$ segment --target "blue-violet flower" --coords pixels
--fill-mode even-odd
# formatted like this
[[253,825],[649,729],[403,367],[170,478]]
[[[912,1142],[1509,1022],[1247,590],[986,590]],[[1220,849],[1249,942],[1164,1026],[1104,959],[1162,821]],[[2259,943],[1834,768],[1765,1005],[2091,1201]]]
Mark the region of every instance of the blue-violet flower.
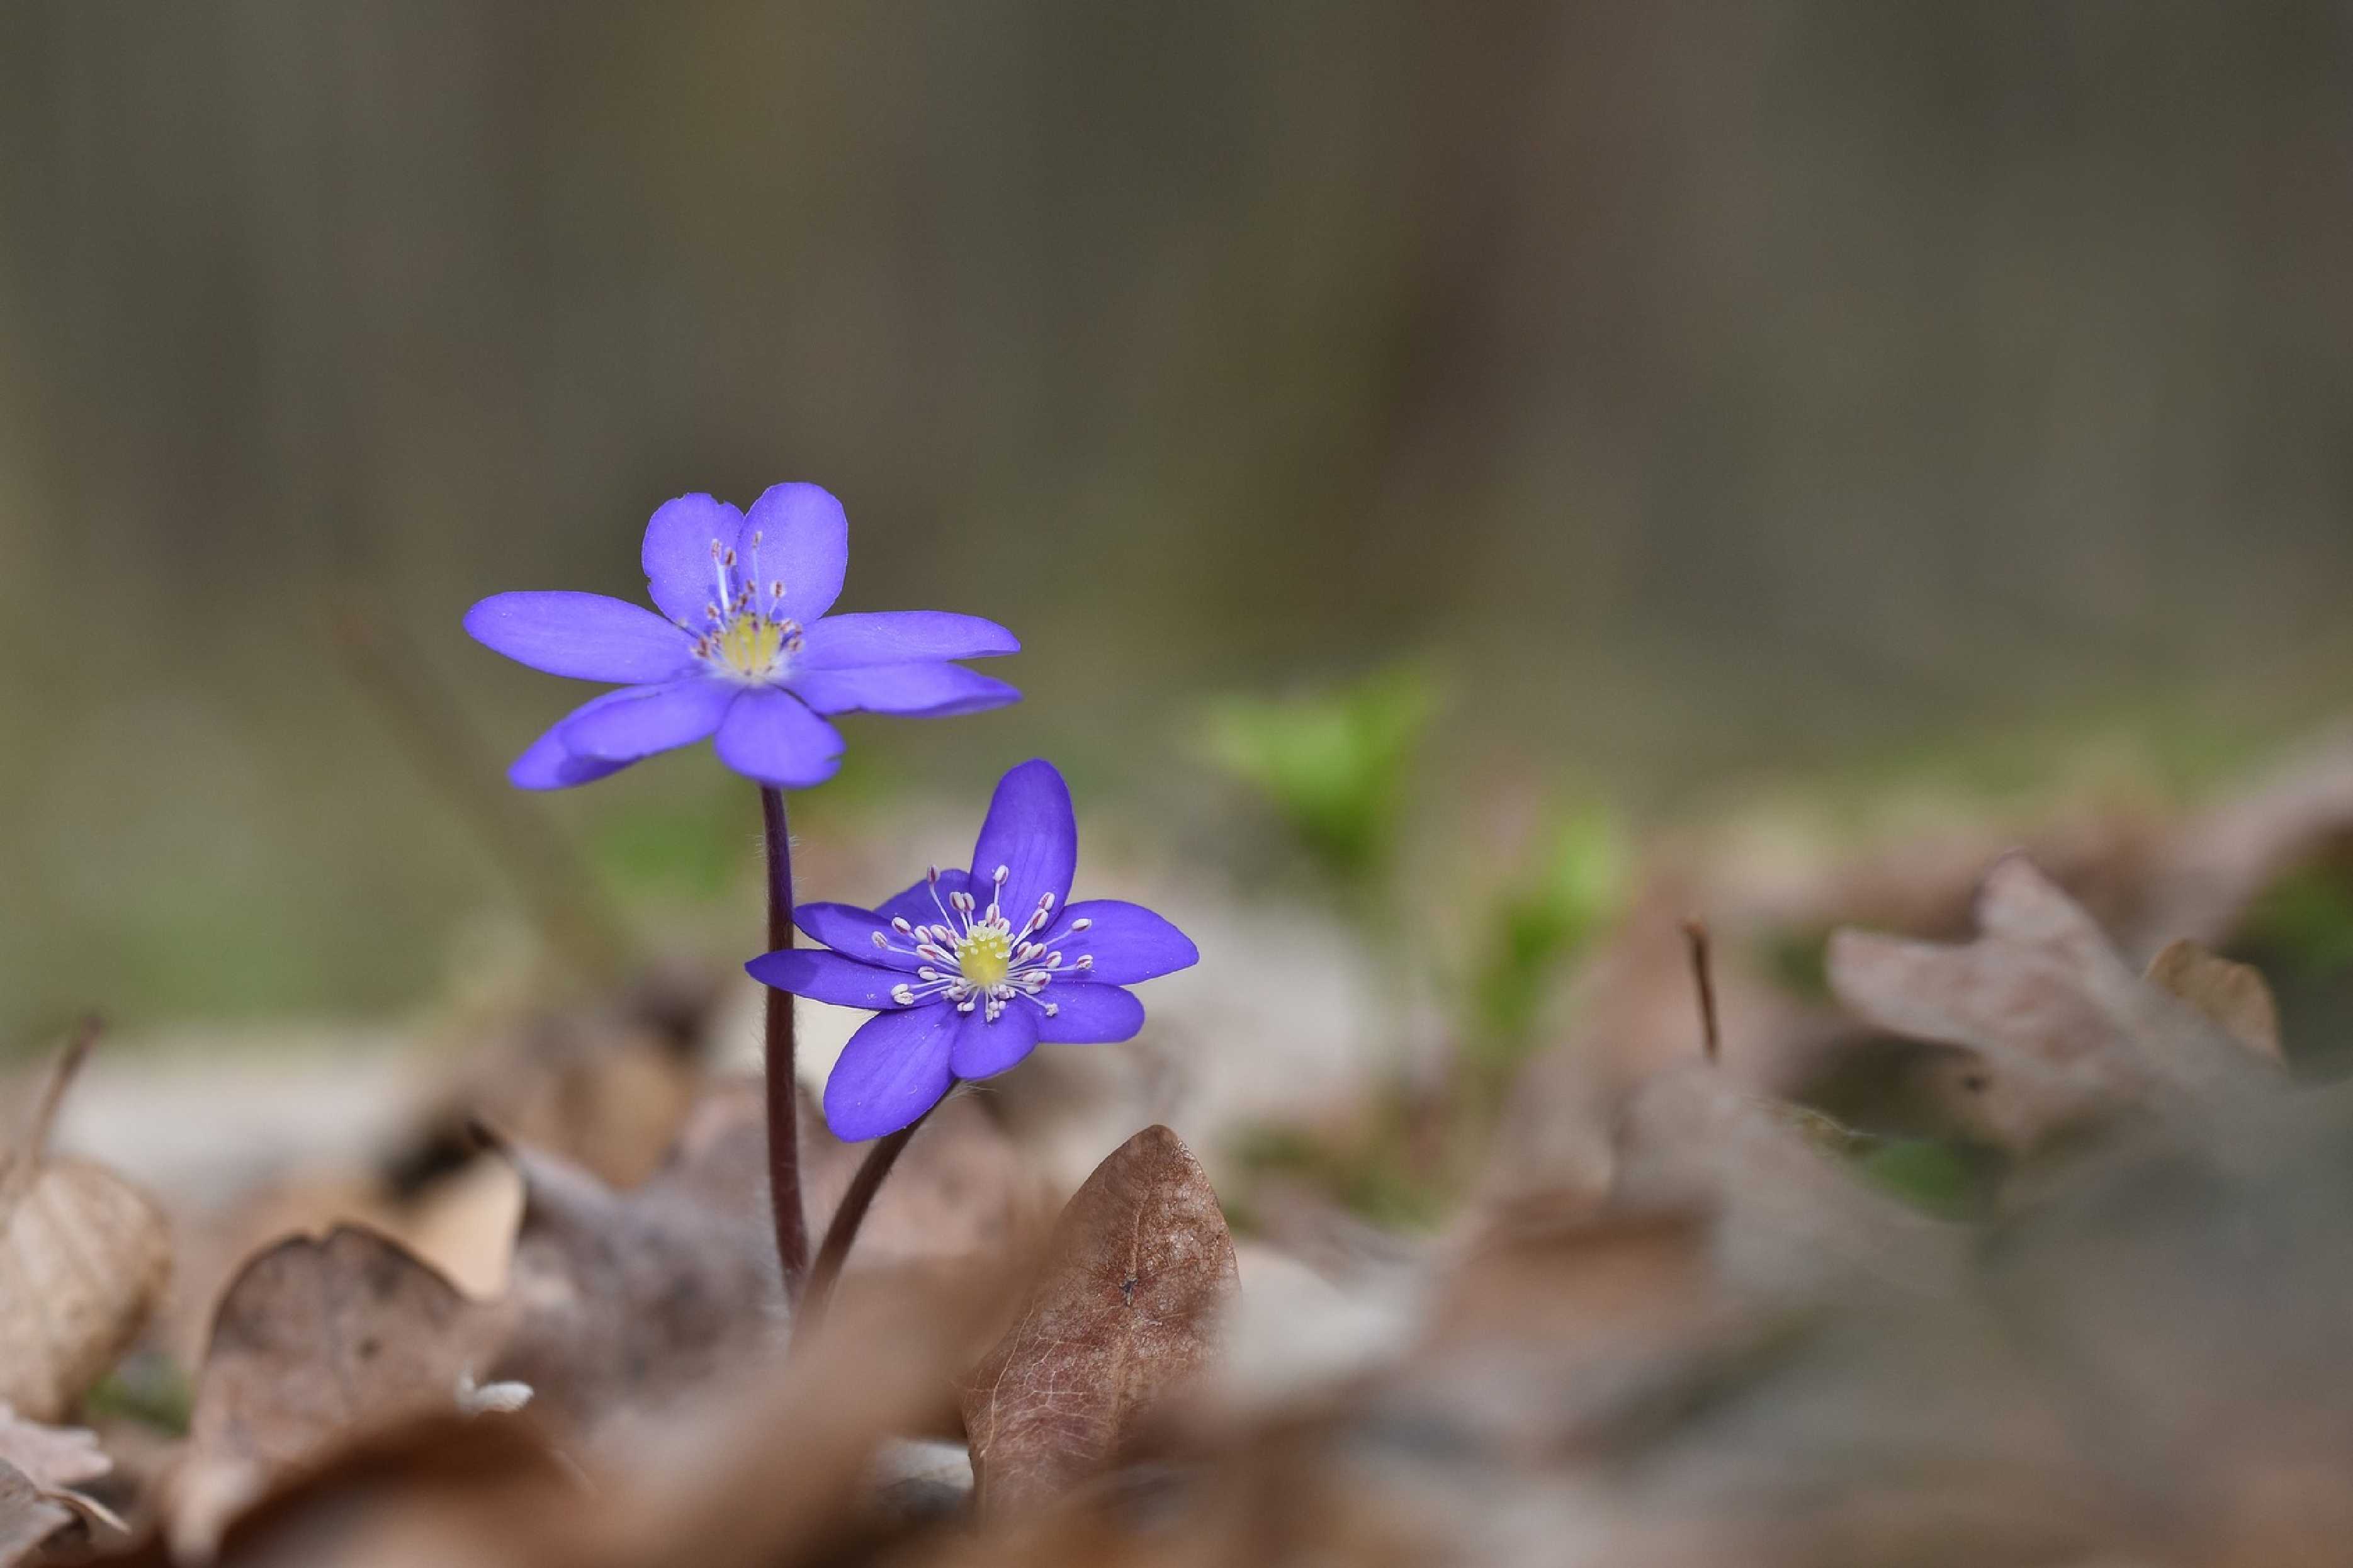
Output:
[[560,676],[627,684],[571,712],[516,760],[508,777],[520,787],[548,790],[594,782],[647,756],[711,737],[723,763],[765,786],[807,787],[837,771],[844,742],[824,716],[856,710],[929,717],[976,711],[1018,700],[1014,687],[948,661],[1019,651],[1006,628],[976,616],[926,611],[826,615],[841,590],[848,559],[848,522],[839,500],[816,484],[772,486],[745,512],[703,493],[676,498],[653,513],[640,552],[650,597],[661,614],[607,595],[575,592],[505,592],[475,605],[464,626],[480,643],[533,668]]
[[828,902],[801,905],[795,922],[822,948],[776,951],[749,961],[748,973],[769,986],[822,1002],[877,1011],[849,1039],[827,1084],[823,1111],[836,1136],[853,1142],[897,1131],[930,1110],[959,1079],[985,1079],[1017,1065],[1040,1043],[1103,1043],[1131,1039],[1144,1024],[1144,1006],[1125,986],[1189,966],[1199,957],[1195,944],[1166,919],[1138,905],[1117,900],[1067,900],[1076,864],[1077,832],[1068,785],[1051,763],[1035,759],[1009,771],[997,785],[967,870],[938,870],[872,910]]

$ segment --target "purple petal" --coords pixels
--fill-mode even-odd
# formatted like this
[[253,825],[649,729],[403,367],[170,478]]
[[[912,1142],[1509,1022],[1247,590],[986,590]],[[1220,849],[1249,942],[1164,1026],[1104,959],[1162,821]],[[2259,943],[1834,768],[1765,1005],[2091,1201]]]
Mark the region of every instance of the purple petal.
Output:
[[780,788],[807,787],[829,778],[838,769],[843,743],[837,731],[796,698],[777,688],[745,689],[728,710],[716,733],[716,750],[721,760],[733,771],[764,784]]
[[[1093,900],[1073,902],[1063,910],[1042,940],[1049,948],[1064,952],[1066,968],[1085,953],[1094,960],[1085,975],[1091,981],[1115,985],[1137,983],[1187,967],[1198,962],[1198,948],[1174,925],[1152,910],[1124,900]],[[1092,922],[1083,932],[1071,929],[1081,919]]]
[[[913,939],[902,938],[889,927],[888,919],[871,911],[839,903],[807,903],[795,910],[795,924],[813,940],[859,963],[885,966],[904,973],[912,972],[923,962],[912,950]],[[875,937],[881,936],[888,946],[876,945]]]
[[902,1130],[937,1103],[955,1083],[948,1058],[961,1016],[951,1006],[938,1005],[879,1015],[863,1025],[850,1038],[828,1078],[823,1100],[826,1121],[836,1137],[853,1143]]
[[543,790],[571,787],[605,778],[628,765],[628,761],[611,761],[576,756],[560,739],[564,725],[635,695],[636,688],[603,694],[577,709],[539,738],[513,763],[507,773],[511,783],[522,789]]
[[477,603],[464,616],[464,629],[485,646],[542,672],[584,679],[635,683],[666,680],[692,666],[691,641],[682,631],[643,607],[601,595],[555,591],[499,594]]
[[563,744],[579,757],[604,762],[628,762],[700,741],[714,733],[741,689],[701,675],[658,686],[635,688],[610,695],[620,700],[586,710],[559,724],[557,733]]
[[848,669],[802,671],[792,678],[792,689],[820,715],[856,710],[903,715],[942,717],[1000,707],[1018,700],[1021,693],[1009,684],[950,663],[871,666]]
[[870,665],[963,659],[1019,652],[1019,642],[1001,626],[977,616],[945,612],[904,611],[843,614],[806,624],[805,645],[798,662],[806,669],[838,669]]
[[764,984],[818,1002],[879,1011],[901,1010],[889,993],[906,979],[902,972],[854,961],[829,950],[793,948],[768,952],[746,962],[746,972]]
[[1039,1041],[1040,1008],[1016,997],[995,1021],[987,1021],[981,1007],[962,1016],[951,1046],[950,1068],[956,1079],[981,1079],[1008,1069],[1030,1054]]
[[839,500],[814,483],[786,483],[770,487],[748,510],[736,544],[747,582],[754,583],[763,605],[768,604],[768,584],[782,581],[781,612],[807,627],[813,626],[839,596],[848,560],[847,517]]
[[970,879],[967,872],[957,869],[942,870],[936,887],[936,896],[927,878],[880,905],[874,912],[884,922],[902,917],[919,926],[934,923],[955,923],[941,911],[954,893],[968,889]]
[[649,596],[670,620],[698,628],[706,626],[705,609],[721,596],[712,554],[714,541],[723,551],[735,546],[743,517],[736,507],[699,492],[677,498],[659,507],[649,521],[641,547],[641,563],[647,578]]
[[998,783],[976,843],[972,864],[973,893],[986,909],[996,868],[1007,867],[1009,873],[999,895],[1004,911],[1018,929],[1044,893],[1052,893],[1058,905],[1067,899],[1075,868],[1077,839],[1074,814],[1067,786],[1058,771],[1044,760],[1031,760],[1010,770]]
[[1145,1007],[1132,994],[1115,985],[1057,980],[1048,985],[1039,999],[1056,1005],[1056,1015],[1040,1019],[1038,1037],[1044,1042],[1083,1044],[1120,1042],[1134,1037],[1145,1021]]

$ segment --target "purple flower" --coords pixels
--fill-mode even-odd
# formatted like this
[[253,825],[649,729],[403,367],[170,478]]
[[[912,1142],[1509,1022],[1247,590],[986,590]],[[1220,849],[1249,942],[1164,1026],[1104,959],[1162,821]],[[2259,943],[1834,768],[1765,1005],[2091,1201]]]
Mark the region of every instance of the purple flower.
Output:
[[1192,965],[1199,956],[1194,943],[1164,918],[1134,903],[1113,900],[1067,901],[1076,863],[1077,833],[1068,786],[1051,763],[1035,759],[1009,771],[998,784],[974,850],[972,871],[937,870],[872,911],[831,902],[801,905],[795,922],[822,947],[773,952],[748,962],[749,973],[770,986],[816,1000],[877,1011],[849,1039],[827,1084],[823,1110],[836,1136],[855,1142],[899,1131],[937,1104],[956,1080],[987,1078],[1017,1065],[1039,1043],[1102,1043],[1131,1039],[1145,1021],[1143,1005],[1124,986]]
[[575,710],[526,751],[510,769],[510,781],[523,788],[554,789],[594,782],[651,754],[713,737],[719,758],[734,771],[770,787],[802,787],[823,782],[836,772],[844,742],[824,716],[855,710],[931,717],[975,711],[1018,700],[1015,688],[949,661],[1018,651],[1018,642],[999,625],[976,616],[934,611],[826,614],[840,593],[848,560],[847,518],[838,499],[814,484],[774,485],[745,513],[706,494],[684,495],[656,510],[643,537],[642,563],[657,614],[619,599],[580,592],[508,592],[480,601],[465,616],[466,630],[487,647],[547,674],[627,684]]

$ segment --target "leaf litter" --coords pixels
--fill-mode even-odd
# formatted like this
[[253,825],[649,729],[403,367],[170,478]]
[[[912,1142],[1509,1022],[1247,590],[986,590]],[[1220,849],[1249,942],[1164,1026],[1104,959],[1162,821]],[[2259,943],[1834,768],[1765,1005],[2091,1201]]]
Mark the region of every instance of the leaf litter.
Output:
[[[2353,1102],[2299,1066],[2315,1045],[2240,952],[2265,889],[2353,827],[2353,765],[2323,757],[2233,804],[2000,856],[1993,841],[1760,886],[1688,850],[1655,856],[1631,911],[1585,963],[1506,1103],[1488,1171],[1432,1234],[1390,1237],[1297,1189],[1220,1194],[1188,1144],[1231,1127],[1134,1129],[1066,1094],[1039,1142],[1099,1151],[1083,1183],[1031,1152],[1039,1100],[958,1095],[910,1144],[824,1323],[797,1342],[769,1258],[757,1087],[706,1075],[700,1041],[621,1047],[611,1092],[441,1095],[411,1145],[439,1150],[415,1192],[511,1183],[508,1219],[470,1225],[465,1253],[499,1267],[440,1268],[431,1226],[396,1237],[313,1211],[240,1260],[213,1311],[190,1433],[162,1498],[140,1497],[122,1563],[532,1564],[1319,1563],[2211,1565],[2337,1562],[2352,1523],[2353,1383],[2341,1373],[2353,1264],[2340,1218],[2353,1182]],[[95,1441],[16,1418],[0,1428],[0,1563],[108,1545],[61,1494],[105,1479]],[[1227,1376],[1256,1312],[1273,1303],[1293,1344],[1340,1337],[1374,1300],[1383,1322],[1325,1375],[1258,1391]],[[1972,1152],[1988,1200],[1955,1216],[1886,1184],[1870,1156],[1901,1136]],[[1710,924],[1722,1050],[1705,1053],[1682,923]],[[807,1126],[812,1218],[822,1218],[862,1154]],[[21,1411],[67,1419],[107,1368],[84,1348]],[[1819,931],[1817,983],[1795,982],[1772,937]],[[37,1135],[15,1143],[8,1181],[59,1166]],[[480,1142],[448,1135],[460,1112],[501,1128]],[[107,1362],[138,1331],[107,1318]]]

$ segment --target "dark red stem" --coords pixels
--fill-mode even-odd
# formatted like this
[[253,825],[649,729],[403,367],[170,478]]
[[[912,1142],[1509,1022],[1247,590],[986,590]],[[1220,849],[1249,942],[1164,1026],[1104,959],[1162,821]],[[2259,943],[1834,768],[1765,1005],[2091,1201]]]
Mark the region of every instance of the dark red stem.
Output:
[[[808,1260],[807,1226],[804,1209],[797,1143],[798,1114],[793,997],[773,987],[766,989],[765,1055],[770,1185],[778,1256],[787,1300],[798,1298]],[[761,793],[768,874],[768,950],[786,950],[795,944],[792,872],[786,808],[781,790],[764,786]]]

